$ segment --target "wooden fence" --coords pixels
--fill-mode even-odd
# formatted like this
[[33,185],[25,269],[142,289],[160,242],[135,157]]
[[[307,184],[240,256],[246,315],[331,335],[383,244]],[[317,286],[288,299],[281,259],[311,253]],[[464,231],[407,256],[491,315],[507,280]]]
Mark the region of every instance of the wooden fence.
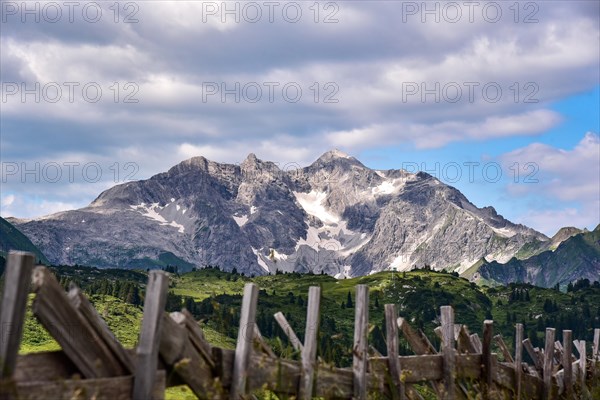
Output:
[[[280,312],[274,316],[300,355],[300,361],[278,358],[262,337],[255,323],[259,287],[251,283],[245,285],[236,351],[213,347],[205,340],[201,327],[186,310],[169,314],[164,311],[169,277],[162,271],[150,271],[145,299],[142,325],[137,348],[124,349],[83,293],[76,286],[65,292],[48,269],[41,266],[34,267],[34,257],[31,253],[11,252],[8,257],[0,318],[0,399],[163,399],[166,387],[187,384],[199,399],[253,398],[255,391],[269,390],[281,397],[360,399],[372,398],[421,399],[423,387],[439,399],[523,399],[588,398],[600,380],[599,329],[595,330],[592,354],[586,356],[586,342],[572,339],[571,331],[563,330],[563,343],[555,341],[555,329],[547,328],[544,349],[533,348],[530,341],[523,337],[523,326],[517,323],[515,349],[513,355],[500,336],[493,333],[493,321],[484,321],[482,338],[469,332],[465,325],[455,324],[452,306],[441,307],[441,326],[435,330],[441,339],[441,350],[435,349],[423,333],[413,329],[405,319],[398,318],[395,304],[385,304],[387,356],[376,354],[368,347],[368,287],[360,284],[356,289],[353,368],[336,368],[321,361],[317,356],[317,340],[321,295],[319,287],[311,287],[308,296],[307,321],[303,344]],[[18,355],[30,283],[36,295],[32,307],[35,316],[61,346],[61,351]],[[408,341],[415,355],[398,357],[399,332]],[[523,348],[534,361],[534,366],[523,362]],[[500,348],[502,359],[492,352],[493,342]],[[573,356],[573,345],[580,357]]]

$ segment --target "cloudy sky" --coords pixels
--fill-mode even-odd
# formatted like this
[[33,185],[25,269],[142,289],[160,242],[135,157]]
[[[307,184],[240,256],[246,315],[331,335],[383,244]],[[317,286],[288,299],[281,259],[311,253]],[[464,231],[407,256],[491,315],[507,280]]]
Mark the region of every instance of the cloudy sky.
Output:
[[189,157],[201,155],[216,161],[240,163],[250,151],[285,168],[308,165],[326,150],[337,148],[354,156],[371,168],[423,170],[460,189],[479,207],[493,205],[503,216],[551,235],[561,226],[594,227],[600,222],[600,28],[600,3],[596,1],[494,2],[310,1],[288,2],[135,1],[125,2],[1,2],[0,42],[2,95],[0,124],[2,173],[0,215],[28,218],[87,205],[105,188],[130,179],[145,179]]

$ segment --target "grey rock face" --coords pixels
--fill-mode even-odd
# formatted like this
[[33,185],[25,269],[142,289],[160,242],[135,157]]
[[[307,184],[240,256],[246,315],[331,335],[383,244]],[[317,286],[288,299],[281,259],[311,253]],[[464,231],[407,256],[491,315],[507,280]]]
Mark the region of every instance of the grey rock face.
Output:
[[53,263],[94,265],[101,267],[140,267],[174,263],[186,269],[210,264],[251,274],[262,274],[276,270],[324,273],[340,276],[356,276],[387,269],[405,270],[427,264],[437,269],[464,270],[481,258],[505,262],[517,254],[524,245],[547,244],[549,239],[540,233],[506,220],[490,207],[478,209],[457,190],[424,173],[411,174],[403,170],[374,171],[366,167],[354,158],[335,150],[326,153],[308,167],[284,172],[273,163],[260,160],[252,153],[239,165],[215,163],[202,157],[191,158],[147,180],[125,183],[105,191],[87,207],[28,221],[12,220]]

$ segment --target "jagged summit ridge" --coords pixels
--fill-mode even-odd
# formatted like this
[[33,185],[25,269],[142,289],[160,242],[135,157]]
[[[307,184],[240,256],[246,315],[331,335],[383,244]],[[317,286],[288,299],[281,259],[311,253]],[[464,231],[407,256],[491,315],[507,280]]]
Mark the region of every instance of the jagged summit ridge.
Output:
[[183,161],[165,172],[144,180],[118,185],[103,192],[87,207],[50,216],[44,219],[14,222],[54,263],[131,267],[147,267],[169,263],[188,268],[210,264],[251,274],[262,274],[278,270],[325,273],[337,276],[355,276],[388,269],[404,270],[427,264],[435,268],[464,271],[480,259],[506,262],[527,245],[547,244],[549,239],[540,233],[504,219],[492,207],[478,208],[456,189],[427,174],[396,170],[376,171],[365,166],[357,159],[337,149],[325,153],[309,166],[295,170],[281,170],[276,163],[261,160],[252,152],[238,165],[214,162],[200,156]]

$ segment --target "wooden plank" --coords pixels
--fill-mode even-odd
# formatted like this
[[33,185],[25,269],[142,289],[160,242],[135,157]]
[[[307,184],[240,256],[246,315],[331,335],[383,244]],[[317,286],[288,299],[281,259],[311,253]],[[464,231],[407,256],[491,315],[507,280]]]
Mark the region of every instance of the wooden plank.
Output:
[[366,400],[367,396],[367,383],[366,379],[368,355],[368,321],[369,291],[367,285],[357,285],[355,298],[355,322],[353,353],[353,376],[354,398],[358,400]]
[[439,341],[443,341],[444,338],[442,328],[443,327],[439,326],[435,328],[434,327],[434,332],[436,336],[441,340]]
[[567,398],[571,398],[573,394],[573,384],[572,377],[573,379],[572,366],[572,330],[563,330],[563,358],[562,362],[564,373],[564,393]]
[[[435,381],[443,379],[443,357],[440,353],[435,355],[407,356],[402,356],[398,357],[398,362],[402,367],[402,373],[404,373],[404,383],[419,383],[429,381]],[[388,357],[375,357],[369,359],[370,365],[370,374],[380,376],[384,379],[388,379],[387,375],[389,372],[389,362]]]
[[443,398],[450,400],[456,398],[456,392],[455,377],[456,373],[455,369],[456,365],[456,356],[454,346],[454,309],[450,306],[441,306],[441,317],[443,341],[442,346],[442,353],[444,362],[443,366],[444,388]]
[[593,379],[600,375],[600,328],[596,328],[594,331],[594,335],[592,353],[592,375]]
[[579,358],[580,374],[579,379],[580,377],[580,384],[583,389],[585,386],[587,369],[586,346],[586,341],[582,340],[576,341],[576,347],[580,356]]
[[553,350],[555,335],[555,328],[546,328],[545,346],[544,357],[543,371],[544,391],[544,399],[550,399],[552,395],[552,385],[553,363]]
[[482,351],[482,343],[477,333],[475,333],[470,335],[470,340],[472,344],[475,349],[476,353],[481,353]]
[[301,352],[303,348],[302,344],[293,330],[282,312],[278,312],[273,316],[278,323],[283,331],[286,335],[290,341],[294,349]]
[[54,275],[46,268],[42,266],[37,266],[32,273],[32,283],[33,289],[36,294],[32,307],[34,315],[59,344],[65,353],[78,368],[84,377],[91,378],[109,377],[123,375],[127,373],[122,364],[107,346],[96,331],[90,324],[75,308],[70,302],[66,293],[57,281]]
[[369,345],[368,350],[368,356],[371,357],[383,357],[383,353],[382,355],[373,345]]
[[489,399],[492,389],[493,377],[494,375],[492,363],[492,354],[491,350],[493,333],[493,320],[485,320],[483,328],[482,359],[482,383],[483,389],[482,393],[484,399]]
[[594,331],[593,348],[593,352],[592,356],[593,358],[596,362],[600,362],[600,328],[595,328]]
[[[492,362],[494,374],[494,383],[499,386],[513,393],[516,385],[514,378],[514,369],[512,365],[500,362],[497,359],[493,354],[492,358]],[[537,377],[527,374],[522,375],[522,382],[521,397],[527,399],[542,399],[543,384],[542,380]],[[516,395],[505,393],[504,397],[499,396],[500,392],[495,389],[493,398],[509,398],[516,399]]]
[[161,358],[166,365],[167,369],[170,374],[173,372],[178,376],[183,383],[187,384],[194,393],[200,399],[219,399],[223,398],[222,393],[214,387],[213,370],[193,344],[189,336],[189,332],[186,327],[185,317],[180,313],[173,313],[174,315],[163,314],[161,325],[161,333],[159,349]]
[[[406,383],[416,383],[426,381],[437,381],[443,379],[443,354],[436,354],[434,355],[410,356],[402,356],[398,357]],[[481,377],[481,355],[477,354],[456,354],[456,378],[474,380],[479,380]],[[387,373],[389,366],[389,361],[387,357],[370,358],[371,373],[380,372],[384,375]]]
[[[248,381],[248,391],[265,388],[284,395],[296,396],[301,372],[301,362],[290,360],[272,359],[264,355],[255,355],[251,357]],[[315,397],[348,399],[354,396],[353,370],[329,367],[318,369],[315,385]],[[443,356],[439,355],[407,356],[399,357],[399,362],[402,366],[406,384],[442,380]],[[377,392],[383,396],[392,397],[387,387],[387,381],[386,374],[389,364],[386,357],[370,359],[371,372],[366,375],[367,386],[368,392]],[[234,357],[234,351],[214,348],[215,358],[221,379],[222,388],[228,389],[232,383],[232,376],[226,372],[232,369]],[[475,380],[480,375],[481,355],[457,355],[457,376]]]
[[[17,366],[13,378],[16,381],[44,381],[74,379],[81,379],[81,373],[72,361],[66,355],[61,349],[56,351],[47,351],[25,354],[27,355],[19,355],[17,359]],[[180,385],[184,383],[180,380],[172,379],[174,376],[167,379],[167,384]],[[135,348],[125,350],[128,355],[134,359],[136,352]],[[165,366],[161,359],[157,370],[165,370]]]
[[135,369],[133,359],[125,350],[121,344],[110,330],[107,324],[101,317],[85,295],[81,291],[76,285],[71,284],[68,296],[71,303],[88,322],[107,346],[121,363],[127,375],[133,374]]
[[317,337],[319,328],[320,312],[320,305],[321,289],[317,286],[311,286],[309,289],[307,309],[307,315],[305,333],[304,346],[301,354],[302,366],[299,388],[298,398],[303,399],[310,400],[313,396],[314,377],[316,365],[317,343]]
[[515,381],[515,394],[516,400],[520,400],[522,391],[522,377],[523,373],[522,362],[522,345],[524,330],[523,323],[517,323],[515,333],[515,355],[514,359]]
[[554,349],[555,363],[557,364],[561,364],[563,359],[563,350],[564,352],[563,345],[559,342],[561,341],[556,340],[554,344]]
[[499,334],[494,336],[494,339],[502,352],[504,359],[504,361],[510,363],[514,363],[514,360],[506,344],[503,340],[502,335]]
[[[16,397],[20,400],[37,400],[41,399],[64,400],[130,400],[133,386],[133,376],[126,376],[106,378],[64,380],[48,381],[38,381],[34,380],[25,382],[18,382],[16,386],[17,393]],[[154,384],[148,397],[156,400],[160,400],[164,399],[165,393],[165,371],[157,371],[155,376],[152,380]]]
[[14,372],[23,331],[23,325],[24,321],[31,274],[35,261],[35,255],[31,253],[16,251],[10,251],[7,259],[2,296],[2,308],[0,314],[0,379],[11,377]]
[[529,338],[526,339],[522,341],[523,346],[527,352],[534,363],[535,367],[539,372],[543,369],[543,365],[540,359],[538,354],[533,347]]
[[68,379],[75,375],[80,375],[78,369],[63,351],[53,351],[51,352],[41,352],[18,356],[16,367],[13,377],[15,381],[48,381],[62,379]]
[[252,349],[254,327],[256,318],[256,312],[258,296],[258,286],[252,283],[247,283],[244,288],[240,320],[233,372],[233,380],[230,392],[230,399],[237,400],[246,394],[248,371]]
[[165,307],[168,288],[168,276],[164,271],[156,270],[152,270],[149,274],[145,297],[143,316],[138,344],[136,351],[137,358],[136,363],[133,396],[133,400],[145,400],[150,398],[152,389],[155,385],[154,381],[158,363],[159,346],[161,335],[161,325],[165,311]]
[[386,304],[384,308],[386,324],[387,355],[389,366],[389,371],[392,378],[392,386],[391,390],[393,399],[399,399],[404,400],[406,397],[406,391],[405,386],[401,379],[401,368],[398,356],[398,342],[397,319],[397,315],[396,306],[393,304]]
[[418,334],[422,337],[423,341],[426,345],[430,352],[430,354],[436,354],[439,352],[438,351],[433,345],[423,331],[419,329],[418,332]]
[[[190,339],[196,348],[204,358],[209,365],[214,369],[214,362],[212,358],[212,347],[205,337],[201,327],[199,325],[192,314],[188,310],[184,309],[181,312],[185,318],[185,323]],[[170,315],[173,316],[173,313]]]
[[466,325],[461,325],[458,337],[457,347],[459,352],[466,353],[474,354],[478,352],[473,344],[470,339],[470,335]]
[[431,354],[436,352],[434,348],[428,344],[423,335],[414,331],[408,322],[404,318],[400,317],[397,320],[398,327],[416,355]]
[[264,339],[257,325],[255,323],[254,330],[254,336],[253,336],[255,344],[257,345],[261,352],[262,352],[269,356],[269,357],[276,358],[276,355],[268,344]]

